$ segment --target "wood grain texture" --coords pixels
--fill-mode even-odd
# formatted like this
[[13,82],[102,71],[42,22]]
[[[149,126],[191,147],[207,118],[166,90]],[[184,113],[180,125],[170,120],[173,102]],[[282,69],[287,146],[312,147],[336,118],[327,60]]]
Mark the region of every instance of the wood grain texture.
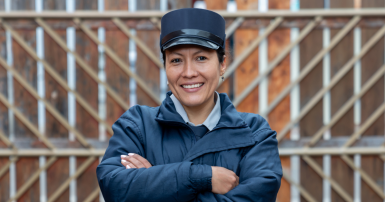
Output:
[[[14,80],[13,86],[14,88],[14,96],[15,100],[14,104],[22,113],[33,125],[37,126],[37,102],[29,92],[23,88],[21,84]],[[15,137],[18,138],[25,138],[27,137],[35,139],[36,138],[34,134],[21,122],[17,119],[16,118],[15,125]]]
[[[0,104],[0,128],[6,136],[9,136],[9,123],[8,110],[6,106],[2,104]],[[7,73],[7,72],[4,67],[0,67],[0,93],[5,96],[7,97],[8,95]],[[1,57],[6,58],[7,53],[6,48],[6,38],[5,33],[7,33],[3,30],[0,30],[0,42],[1,46],[0,47],[1,52],[0,50]]]
[[324,8],[324,1],[316,0],[300,0],[300,8],[303,9],[315,9]]
[[[145,53],[136,45],[137,56],[136,69],[137,74],[145,81],[147,85],[155,94],[159,95],[160,91],[160,70],[155,63],[151,61]],[[140,40],[144,42],[155,55],[159,55],[160,51],[159,43],[159,39],[160,31],[158,30],[147,31],[137,30],[136,34]],[[158,106],[144,91],[144,90],[137,86],[137,103],[141,105],[146,105],[156,107],[154,106]],[[150,0],[146,1],[140,1],[137,6],[137,10],[160,10],[160,0]]]
[[385,7],[385,1],[379,0],[362,0],[361,3],[362,8],[376,8]]
[[[147,86],[156,94],[159,95],[160,91],[160,70],[154,62],[148,58],[144,52],[138,47],[136,47],[137,55],[136,71],[139,76],[145,81]],[[160,48],[159,47],[159,38],[160,32],[156,30],[151,31],[137,31],[137,35],[139,39],[143,41],[150,49],[155,55],[159,55]],[[158,105],[138,86],[137,97],[137,103],[141,105],[156,106]]]
[[98,10],[98,1],[92,0],[76,0],[75,2],[76,10]]
[[[311,99],[322,87],[322,66],[323,64],[321,60],[314,68],[300,83],[300,108],[304,107]],[[299,45],[300,53],[300,69],[302,70],[306,65],[323,47],[322,41],[323,37],[323,31],[319,29],[314,29],[301,41]],[[300,121],[300,133],[301,137],[309,137],[313,135],[323,124],[322,120],[323,116],[323,112],[322,101],[321,101]],[[312,0],[300,0],[300,9],[320,9],[324,7],[324,1]],[[301,170],[303,169],[301,166]]]
[[193,4],[193,0],[168,0],[168,10],[171,10],[183,8],[191,8]]
[[[7,172],[2,176],[0,178],[0,201],[7,201],[10,197],[10,192],[9,187],[10,189],[9,181],[10,183],[10,177],[9,172]],[[7,157],[1,157],[0,160],[0,165],[2,166],[9,162],[9,158]]]
[[66,1],[60,0],[44,0],[43,3],[43,9],[46,10],[66,10]]
[[[268,101],[270,103],[274,100],[285,87],[290,84],[290,54],[288,54],[274,69],[270,74],[268,90],[269,94]],[[268,38],[268,45],[269,43],[268,52],[268,59],[271,63],[281,52],[284,48],[290,44],[290,29],[277,29],[270,34]]]
[[[361,101],[361,105],[362,109],[361,116],[362,123],[367,120],[369,116],[377,110],[377,109],[383,102],[384,94],[384,79],[382,78],[362,97]],[[382,115],[371,126],[363,135],[376,136],[383,136],[384,134],[384,121],[380,121],[385,119],[383,115]]]
[[104,4],[105,10],[128,10],[128,1],[126,0],[104,0]]
[[[81,65],[76,64],[76,91],[87,101],[88,105],[92,107],[97,113],[98,110],[98,84],[79,66]],[[98,73],[98,57],[99,59],[98,47],[84,32],[80,30],[76,30],[76,53],[93,69],[96,74]],[[92,138],[98,138],[99,134],[98,127],[98,123],[91,115],[87,113],[85,109],[81,107],[81,105],[77,103],[76,108],[76,128],[83,134],[87,137]],[[96,33],[97,33],[97,30],[92,30]]]
[[[362,84],[368,81],[368,80],[378,69],[383,64],[384,60],[384,39],[380,39],[378,43],[376,43],[368,53],[362,58],[361,63],[362,72],[361,75]],[[361,99],[361,121],[364,122],[377,108],[383,102],[384,94],[384,79],[380,79]],[[384,116],[380,116],[380,118],[362,135],[383,135],[384,133]],[[362,43],[365,43],[378,29],[372,28],[362,28]]]
[[[33,87],[36,88],[37,84],[37,71],[36,62],[17,42],[13,40],[12,42],[13,66],[16,71],[20,73],[23,78]],[[14,105],[21,111],[24,116],[28,119],[36,126],[37,124],[37,101],[17,82],[13,78],[13,85]],[[36,48],[36,39],[35,30],[15,30],[31,47]],[[34,135],[22,124],[18,121],[15,121],[15,137],[19,138],[28,137],[33,137]]]
[[[106,63],[105,67],[106,77],[106,81],[122,98],[124,100],[129,104],[129,97],[130,93],[129,86],[129,82],[130,78],[115,64],[111,58],[106,55]],[[127,38],[123,32],[116,30],[106,30],[106,34],[105,43],[121,58],[128,64],[129,62],[128,56],[129,48],[129,43]],[[106,108],[107,114],[106,119],[109,124],[113,124],[124,112],[124,111],[111,97],[107,95],[107,99]]]
[[[64,157],[62,158],[58,158],[57,161],[52,164],[50,168],[48,168],[46,172],[47,174],[47,185],[50,185],[48,186],[47,187],[47,198],[49,198],[60,186],[64,181],[70,177],[69,174],[69,159],[68,157]],[[69,193],[68,188],[58,199],[57,201],[69,201]]]
[[[96,168],[99,164],[99,159],[96,159],[77,179],[77,186],[82,188],[81,189],[77,188],[77,197],[78,201],[84,201],[92,191],[99,186],[97,181],[96,174]],[[78,169],[83,162],[88,159],[85,157],[78,157],[76,163]]]
[[[235,72],[235,96],[239,95],[251,82],[255,78],[259,75],[259,63],[258,65],[259,58],[258,47],[249,55],[249,57],[242,62],[238,67]],[[258,37],[258,30],[243,29],[239,29],[235,31],[234,44],[234,53],[235,57],[241,54],[256,37]],[[239,110],[247,108],[252,110],[247,112],[256,113],[258,112],[258,99],[254,99],[258,96],[257,88],[253,91],[248,96],[238,107]],[[248,99],[250,96],[254,98],[253,100]],[[251,105],[249,106],[243,106],[245,105]]]
[[[44,55],[45,59],[57,72],[65,80],[67,80],[67,53],[46,33],[44,33]],[[59,112],[65,119],[68,119],[68,94],[46,71],[45,76],[45,97]],[[46,183],[47,187],[47,199],[51,196],[61,184],[66,179],[69,177],[69,161],[68,157],[63,157],[54,162],[46,171],[47,179]],[[46,112],[46,136],[60,138],[68,138],[68,130],[57,121],[50,113]],[[66,2],[57,0],[46,0],[44,3],[44,10],[66,10]],[[66,42],[66,28],[56,29],[58,28],[53,27],[57,34]],[[68,190],[56,201],[69,201],[69,192]],[[77,112],[82,108],[76,106]],[[76,71],[77,76],[82,76],[77,72]],[[80,119],[76,116],[77,121]],[[61,24],[57,22],[53,24]],[[79,49],[78,45],[75,49]],[[71,23],[70,26],[74,26]],[[77,90],[78,86],[76,86]],[[78,142],[76,141],[72,143]]]
[[144,1],[137,1],[137,10],[160,10],[160,0],[146,0]]
[[331,0],[330,3],[330,8],[354,8],[354,1],[352,0],[341,0],[335,1],[337,0]]
[[[235,97],[241,93],[251,82],[255,78],[259,75],[259,63],[258,65],[259,57],[259,48],[256,48],[237,68],[234,73],[234,95]],[[258,37],[259,33],[259,30],[245,29],[237,29],[234,34],[234,57],[236,57],[242,53],[254,39]],[[258,86],[238,105],[237,110],[243,112],[258,113],[259,106],[258,103]],[[244,0],[240,1],[236,1],[238,10],[247,10],[258,9],[258,0]]]
[[221,0],[205,0],[207,9],[210,10],[226,10],[227,8],[227,1]]
[[[379,185],[382,189],[384,184],[384,174],[383,176],[384,168],[384,162],[377,156],[361,156],[361,168],[377,183],[375,184]],[[361,184],[361,195],[362,199],[365,199],[365,201],[370,201],[377,202],[384,201],[365,183],[362,179]]]
[[237,5],[237,9],[240,10],[254,10],[258,9],[258,0],[239,0],[241,1],[236,1]]
[[[274,9],[281,10],[281,9],[285,10],[289,10],[290,8],[290,2],[292,1],[284,0],[269,0],[268,2],[269,6],[268,4],[269,9]],[[290,40],[290,37],[289,38]]]
[[[63,79],[67,80],[67,54],[48,34],[44,33],[44,55],[45,59],[56,71]],[[45,75],[45,97],[58,111],[64,118],[68,119],[68,92],[64,89],[46,72]],[[51,115],[47,111],[46,116],[46,135],[49,137],[68,137],[68,131]],[[64,39],[66,39],[66,29],[62,30],[54,30]]]
[[[350,31],[335,47],[330,53],[330,77],[332,78],[354,55],[353,51],[354,49],[354,32]],[[331,98],[331,116],[343,106],[349,98],[353,96],[354,92],[354,73],[353,68],[330,90]],[[354,117],[352,113],[347,113],[335,124],[331,130],[331,136],[347,136],[351,135],[354,131]],[[340,30],[338,29],[330,29],[331,38]]]
[[11,5],[11,10],[35,10],[35,0],[14,0],[10,1]]
[[[318,201],[322,201],[323,197],[323,185],[322,187],[323,182],[323,178],[319,175],[302,159],[301,158],[300,165],[300,182],[303,187]],[[319,157],[312,157],[314,161],[316,161],[318,165],[322,167],[323,165],[323,161],[322,156],[317,156]],[[301,201],[306,201],[305,199],[301,197]]]
[[[281,92],[290,82],[290,54],[288,54],[275,68],[271,73],[268,82],[268,103],[271,103]],[[283,28],[274,30],[267,38],[268,42],[268,61],[270,62],[274,60],[284,48],[290,44],[290,38],[291,30]],[[278,131],[282,130],[285,125],[290,121],[290,95],[289,95],[281,101],[274,110],[272,110],[268,116],[269,123],[272,129]],[[274,0],[269,2],[269,9],[290,9],[290,2],[282,0]]]
[[[384,62],[384,39],[382,39],[372,47],[372,48],[361,60],[361,66],[362,70],[361,79],[361,83],[364,84],[370,77]],[[361,98],[361,121],[363,122],[376,110],[375,108],[384,101],[384,79],[382,78]],[[377,156],[361,156],[361,168],[384,190],[384,162]],[[370,136],[377,135],[383,136],[385,120],[384,115],[382,115],[364,132],[363,136],[368,135]],[[383,200],[361,179],[361,198],[367,201],[379,202]],[[362,44],[366,42],[378,30],[375,28],[362,28],[361,35]],[[373,0],[366,0],[362,2],[362,8],[373,7],[385,7],[385,1]]]
[[[281,180],[281,186],[277,195],[277,201],[282,202],[290,202],[291,193],[290,192],[290,188],[291,184],[283,178]],[[290,157],[280,157],[281,161],[282,168],[285,173],[291,173],[291,164]]]
[[[332,173],[331,171],[331,176],[341,187],[343,189],[351,196],[354,196],[353,189],[354,191],[354,172],[340,157],[336,156],[332,156],[331,159],[331,167]],[[334,201],[345,201],[344,199],[333,190],[332,189],[331,200]]]
[[[16,182],[17,188],[15,189],[19,189],[31,176],[31,175],[39,169],[39,158],[31,157],[27,157],[23,158],[20,158],[16,164]],[[17,200],[20,201],[39,201],[40,199],[40,189],[39,180],[38,180]]]

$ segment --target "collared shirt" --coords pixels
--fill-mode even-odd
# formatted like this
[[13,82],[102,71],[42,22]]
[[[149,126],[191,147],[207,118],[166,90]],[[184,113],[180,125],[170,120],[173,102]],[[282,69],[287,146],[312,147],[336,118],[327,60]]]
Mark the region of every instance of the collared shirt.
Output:
[[220,97],[218,93],[216,92],[215,91],[217,99],[216,102],[216,103],[213,109],[209,115],[206,119],[202,124],[196,125],[191,122],[190,121],[187,115],[187,114],[179,100],[173,95],[170,96],[175,106],[176,110],[181,116],[186,123],[192,126],[198,126],[205,125],[210,132],[218,123],[221,116],[221,112]]

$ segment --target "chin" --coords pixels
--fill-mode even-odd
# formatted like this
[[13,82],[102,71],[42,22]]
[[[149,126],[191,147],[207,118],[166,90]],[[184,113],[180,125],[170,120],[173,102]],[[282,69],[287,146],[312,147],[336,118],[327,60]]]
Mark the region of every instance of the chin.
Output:
[[189,107],[193,107],[198,106],[204,103],[204,101],[203,96],[182,96],[182,98],[180,98],[180,102],[184,105]]

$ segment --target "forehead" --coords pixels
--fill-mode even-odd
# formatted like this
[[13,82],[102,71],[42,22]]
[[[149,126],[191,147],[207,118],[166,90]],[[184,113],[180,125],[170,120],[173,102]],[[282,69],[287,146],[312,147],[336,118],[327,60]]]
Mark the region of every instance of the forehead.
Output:
[[166,54],[176,53],[180,53],[190,51],[191,53],[200,52],[205,52],[209,53],[216,52],[216,50],[210,49],[202,46],[190,44],[182,44],[184,45],[179,45],[172,47],[169,48],[165,50]]

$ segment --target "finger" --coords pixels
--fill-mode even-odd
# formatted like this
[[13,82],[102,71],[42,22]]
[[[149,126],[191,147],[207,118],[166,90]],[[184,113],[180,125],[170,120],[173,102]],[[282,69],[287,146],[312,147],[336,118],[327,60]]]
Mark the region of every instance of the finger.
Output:
[[127,156],[129,157],[125,158],[127,161],[133,164],[138,168],[145,168],[145,167],[142,162],[141,162],[133,156]]
[[152,166],[149,162],[148,160],[141,156],[137,154],[132,153],[128,153],[128,155],[133,157],[135,158],[139,161],[147,168],[152,167]]
[[121,155],[121,162],[127,169],[130,168],[138,168],[137,166],[132,163],[128,161],[128,156],[126,155]]
[[239,178],[240,177],[236,176],[237,181],[236,182],[236,186],[240,185],[239,184]]
[[123,166],[127,169],[133,168],[137,168],[135,165],[130,162],[123,159],[122,158],[121,162]]

